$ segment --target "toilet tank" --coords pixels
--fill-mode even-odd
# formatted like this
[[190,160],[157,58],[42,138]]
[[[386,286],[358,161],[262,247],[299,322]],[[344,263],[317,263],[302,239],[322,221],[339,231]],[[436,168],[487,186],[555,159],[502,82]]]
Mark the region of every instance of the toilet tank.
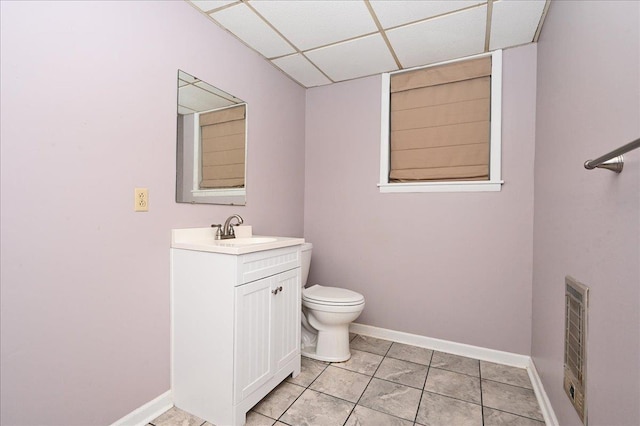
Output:
[[304,243],[301,247],[301,283],[302,287],[305,287],[308,277],[310,267],[312,248],[312,243]]

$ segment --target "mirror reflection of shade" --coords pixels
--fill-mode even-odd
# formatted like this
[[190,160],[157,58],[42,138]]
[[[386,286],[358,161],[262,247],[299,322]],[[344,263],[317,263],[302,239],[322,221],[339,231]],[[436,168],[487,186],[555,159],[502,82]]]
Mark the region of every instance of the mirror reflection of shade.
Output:
[[179,70],[178,75],[177,163],[176,202],[216,204],[245,205],[246,201],[246,148],[247,104],[240,99],[191,75]]

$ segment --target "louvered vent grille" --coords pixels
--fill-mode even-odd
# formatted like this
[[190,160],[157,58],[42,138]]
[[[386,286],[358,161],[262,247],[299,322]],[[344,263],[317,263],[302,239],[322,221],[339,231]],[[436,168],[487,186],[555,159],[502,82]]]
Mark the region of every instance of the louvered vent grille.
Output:
[[588,288],[568,275],[565,279],[565,328],[564,373],[564,388],[582,421],[586,426],[586,402],[585,398],[586,382],[586,348],[588,293]]

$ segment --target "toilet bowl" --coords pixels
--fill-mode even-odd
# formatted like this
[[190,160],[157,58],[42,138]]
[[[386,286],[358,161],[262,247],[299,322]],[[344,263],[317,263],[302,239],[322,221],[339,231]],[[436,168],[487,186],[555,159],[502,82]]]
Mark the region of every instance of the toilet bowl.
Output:
[[307,281],[311,256],[312,245],[307,243],[302,246],[302,337],[301,348],[302,354],[310,358],[324,361],[339,362],[348,360],[351,356],[349,348],[349,326],[361,313],[366,302],[361,294],[347,289],[318,285],[314,285],[304,288]]

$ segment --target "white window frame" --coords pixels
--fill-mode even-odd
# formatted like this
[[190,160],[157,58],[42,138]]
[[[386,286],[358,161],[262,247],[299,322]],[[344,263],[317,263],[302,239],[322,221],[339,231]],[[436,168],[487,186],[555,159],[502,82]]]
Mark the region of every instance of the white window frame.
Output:
[[[192,185],[191,193],[193,197],[228,197],[231,204],[241,205],[245,204],[246,190],[247,152],[248,130],[248,119],[247,121],[248,112],[245,116],[245,153],[244,166],[245,186],[240,188],[200,189],[201,169],[201,130],[199,116],[203,114],[228,108],[230,106],[194,113],[194,147]],[[240,103],[232,106],[245,105],[245,112],[249,106],[245,103]]]
[[[493,192],[500,191],[504,182],[501,178],[501,129],[502,95],[502,50],[495,51],[430,65],[382,74],[381,103],[381,135],[380,158],[380,178],[378,186],[381,193],[418,192]],[[485,181],[448,181],[426,182],[403,182],[397,183],[389,182],[390,160],[390,134],[389,130],[390,114],[390,79],[391,75],[405,72],[464,61],[488,56],[492,56],[491,93],[490,149],[489,180]]]

